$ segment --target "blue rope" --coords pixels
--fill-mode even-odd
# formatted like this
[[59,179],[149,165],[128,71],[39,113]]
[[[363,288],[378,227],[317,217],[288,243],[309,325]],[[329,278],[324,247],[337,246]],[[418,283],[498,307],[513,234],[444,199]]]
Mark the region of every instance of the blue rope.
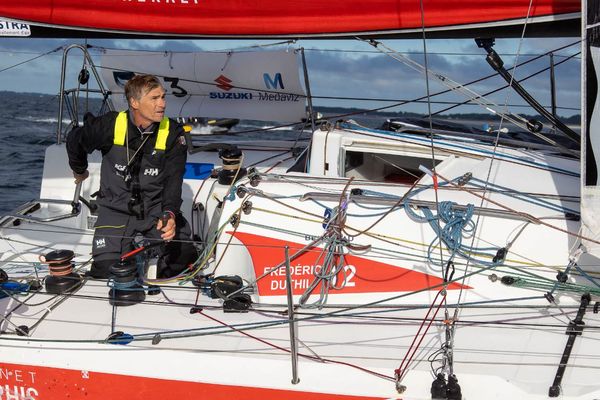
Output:
[[600,284],[599,284],[597,279],[594,278],[587,273],[575,263],[574,266],[579,273],[589,281],[593,284],[599,288],[600,288]]
[[[487,188],[498,189],[498,193],[511,197],[550,209],[552,210],[561,212],[566,214],[569,213],[579,215],[579,211],[575,210],[555,204],[543,199],[537,198],[531,195],[513,190],[509,188],[489,182],[488,181]],[[471,177],[468,184],[480,188],[485,188],[485,182],[479,178]]]
[[146,290],[148,289],[143,287],[143,282],[141,278],[138,277],[144,277],[145,261],[145,257],[141,254],[137,254],[135,257],[137,274],[132,277],[132,280],[124,282],[116,282],[112,277],[107,280],[107,286],[117,290],[128,291],[135,291]]
[[140,287],[133,287],[139,285],[140,283],[137,278],[133,280],[126,282],[117,282],[113,280],[115,279],[110,278],[107,283],[107,286],[117,290],[128,291],[135,291],[144,290],[144,288]]
[[[455,207],[457,203],[450,201],[443,201],[438,204],[438,212],[437,216],[427,207],[421,207],[422,215],[420,215],[410,207],[410,198],[423,191],[432,188],[434,185],[428,185],[414,191],[408,195],[404,202],[404,209],[408,216],[415,221],[423,223],[427,222],[431,227],[437,236],[429,245],[427,253],[427,258],[432,264],[441,265],[445,265],[447,261],[452,261],[457,255],[465,259],[470,260],[480,265],[489,266],[495,266],[500,264],[504,261],[500,259],[496,262],[492,261],[487,261],[481,258],[474,258],[472,254],[482,257],[488,257],[493,259],[498,249],[492,247],[480,248],[468,247],[462,244],[463,237],[472,234],[475,230],[475,224],[472,220],[474,209],[474,204],[468,204],[464,210],[460,210]],[[438,241],[442,241],[450,252],[450,258],[445,262],[442,260],[437,261],[432,257],[435,245]],[[448,182],[441,182],[439,186],[447,185],[460,179],[456,178]]]
[[234,201],[236,197],[237,187],[236,185],[232,185],[228,194],[223,198],[230,201]]
[[18,282],[9,280],[0,284],[0,299],[3,298],[15,295],[25,295],[29,294],[30,289],[30,285],[28,284]]

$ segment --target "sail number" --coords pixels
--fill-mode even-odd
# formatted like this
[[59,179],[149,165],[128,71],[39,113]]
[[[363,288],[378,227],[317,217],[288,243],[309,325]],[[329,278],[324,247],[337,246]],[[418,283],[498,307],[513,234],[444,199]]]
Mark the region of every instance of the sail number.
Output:
[[172,90],[172,94],[176,97],[184,97],[189,94],[188,93],[185,89],[178,85],[179,81],[179,78],[173,77],[163,77],[163,78],[166,83],[170,83],[170,88],[175,90]]
[[[355,287],[355,282],[352,280],[356,274],[356,270],[355,266],[351,265],[346,265],[343,267],[344,273],[344,283],[343,287]],[[337,276],[338,275],[334,276],[332,280],[332,284],[337,287]]]
[[[164,76],[162,78],[166,84],[170,84],[171,94],[176,97],[184,97],[188,95],[188,91],[179,85],[180,78],[174,77],[170,77]],[[113,71],[112,75],[115,82],[119,87],[124,87],[127,81],[132,78],[137,74],[131,71]]]

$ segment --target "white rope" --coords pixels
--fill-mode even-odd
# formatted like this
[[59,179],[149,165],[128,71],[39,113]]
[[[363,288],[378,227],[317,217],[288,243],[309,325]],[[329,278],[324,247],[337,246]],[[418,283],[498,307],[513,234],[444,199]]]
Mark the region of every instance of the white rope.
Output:
[[431,73],[431,76],[447,87],[452,91],[458,92],[467,97],[469,101],[479,105],[492,114],[500,116],[521,128],[529,131],[527,119],[515,114],[499,111],[500,106],[469,88],[440,73],[429,70],[424,66],[406,56],[399,53],[380,42],[369,41],[369,43],[378,49],[381,47],[386,51],[379,50],[384,54],[406,65],[416,71],[425,74]]

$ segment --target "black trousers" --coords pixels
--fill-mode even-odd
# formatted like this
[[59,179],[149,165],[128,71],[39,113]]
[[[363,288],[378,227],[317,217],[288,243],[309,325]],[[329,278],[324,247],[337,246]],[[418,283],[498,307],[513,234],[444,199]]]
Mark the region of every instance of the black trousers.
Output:
[[[108,278],[110,266],[118,262],[121,256],[135,249],[134,238],[144,237],[148,243],[153,243],[161,239],[162,232],[155,228],[160,214],[158,212],[150,213],[148,218],[140,220],[134,216],[109,209],[105,207],[100,207],[94,235],[92,252],[93,260],[90,275],[95,278]],[[183,216],[177,214],[176,221],[176,233],[173,240],[156,248],[159,252],[159,258],[157,274],[159,278],[167,278],[177,275],[197,259],[198,253],[190,238],[191,232],[189,224]]]

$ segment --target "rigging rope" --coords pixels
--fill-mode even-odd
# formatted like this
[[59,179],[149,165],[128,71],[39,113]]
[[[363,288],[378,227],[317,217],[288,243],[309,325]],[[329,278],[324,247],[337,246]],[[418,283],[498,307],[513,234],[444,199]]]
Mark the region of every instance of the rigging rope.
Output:
[[[446,86],[452,91],[458,92],[466,96],[471,101],[482,106],[485,109],[495,115],[497,115],[528,131],[531,129],[531,124],[527,119],[515,114],[504,112],[497,110],[499,106],[490,100],[461,84],[453,80],[448,77],[436,72],[433,75],[439,82]],[[385,51],[382,50],[382,53],[404,64],[418,72],[428,74],[428,69],[422,65],[406,56],[399,54],[392,49],[380,42],[371,39],[368,41],[373,47],[377,48],[382,47]]]
[[[408,371],[408,369],[417,351],[428,332],[438,313],[441,308],[446,302],[446,290],[441,288],[437,293],[419,327],[419,328],[407,350],[407,352],[399,366],[395,371],[396,382],[397,388],[400,388],[400,384]],[[437,307],[436,304],[437,300],[441,293],[442,297]],[[435,306],[435,310],[430,319],[430,315]]]
[[[388,380],[393,380],[392,377],[377,372],[351,363],[321,357],[317,355],[313,355],[298,353],[298,356],[308,359],[320,362],[331,363],[348,366],[381,378]],[[235,331],[269,346],[290,354],[290,350],[263,339],[256,336],[235,328],[231,325],[208,315],[202,311],[198,313],[222,325],[231,329],[231,331]]]
[[[339,124],[340,128],[351,131],[354,129],[364,132],[369,132],[380,137],[381,135],[390,137],[400,142],[405,142],[425,147],[429,147],[428,143],[431,139],[393,131],[389,131],[367,128],[351,122],[344,122]],[[526,157],[521,157],[506,153],[498,153],[495,157],[503,161],[523,165],[548,171],[576,177],[580,176],[579,172],[572,171],[564,168],[552,166],[548,164],[544,164]],[[436,146],[442,150],[451,153],[455,151],[459,154],[464,154],[472,157],[473,155],[480,154],[487,157],[493,155],[496,150],[490,151],[482,146],[468,146],[464,144],[450,142],[442,140],[436,140]]]
[[0,73],[11,69],[27,63],[53,53],[63,49],[64,46],[61,46],[54,49],[31,58],[26,60],[10,66],[2,69],[0,69]]

